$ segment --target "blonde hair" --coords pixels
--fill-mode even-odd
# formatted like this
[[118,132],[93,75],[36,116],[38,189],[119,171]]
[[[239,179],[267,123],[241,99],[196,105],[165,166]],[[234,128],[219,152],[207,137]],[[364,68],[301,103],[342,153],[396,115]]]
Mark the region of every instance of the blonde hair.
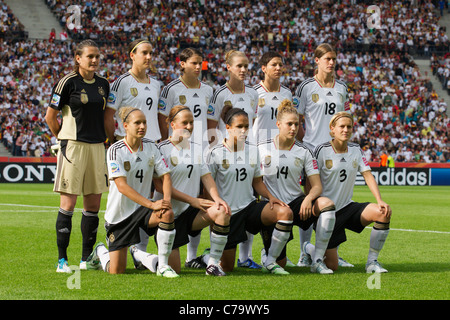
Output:
[[294,114],[297,116],[299,115],[297,109],[294,108],[291,101],[288,99],[283,99],[277,108],[277,114],[276,118],[279,122],[285,114]]
[[353,127],[353,116],[349,113],[345,111],[343,111],[336,113],[331,119],[329,125],[330,132],[330,136],[334,138],[331,128],[336,126],[337,121],[343,118],[346,118],[350,119],[352,124],[352,129]]
[[247,58],[247,56],[243,52],[236,50],[232,49],[232,50],[227,51],[225,55],[225,60],[228,65],[232,65],[234,57],[242,56]]
[[129,106],[125,106],[120,108],[118,113],[119,117],[122,121],[123,123],[128,122],[128,117],[132,112],[137,111],[142,111],[138,108],[137,108]]

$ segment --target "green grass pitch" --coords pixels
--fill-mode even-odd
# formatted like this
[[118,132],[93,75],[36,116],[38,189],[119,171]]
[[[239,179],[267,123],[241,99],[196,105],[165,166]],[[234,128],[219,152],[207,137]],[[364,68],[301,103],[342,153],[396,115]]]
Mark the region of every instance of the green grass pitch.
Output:
[[[100,271],[82,271],[71,275],[55,273],[57,255],[55,225],[59,199],[49,184],[0,184],[0,299],[5,300],[318,300],[448,300],[450,296],[449,286],[450,282],[450,187],[380,187],[384,200],[393,207],[393,216],[390,234],[378,260],[390,271],[377,277],[365,273],[364,267],[368,251],[370,228],[359,234],[347,232],[348,241],[340,247],[340,255],[353,264],[355,268],[342,268],[332,275],[311,274],[308,268],[285,268],[292,274],[288,276],[277,276],[264,274],[260,271],[237,268],[225,278],[206,277],[203,270],[182,269],[179,279],[163,279],[147,271],[136,271],[128,254],[128,273],[121,275],[110,275]],[[71,241],[68,252],[70,265],[78,265],[81,255],[81,237],[80,224],[82,199],[80,198],[74,215]],[[295,264],[299,256],[298,228],[294,227],[294,238],[288,246],[288,256]],[[375,201],[367,187],[355,187],[354,201]],[[102,197],[102,209],[97,240],[104,242],[105,235],[103,215],[107,196]],[[256,261],[260,261],[261,238],[257,234],[253,246],[253,255]],[[199,255],[209,244],[208,231],[204,229],[199,249]],[[149,247],[150,251],[157,252],[152,238]],[[185,247],[180,250],[184,261]]]

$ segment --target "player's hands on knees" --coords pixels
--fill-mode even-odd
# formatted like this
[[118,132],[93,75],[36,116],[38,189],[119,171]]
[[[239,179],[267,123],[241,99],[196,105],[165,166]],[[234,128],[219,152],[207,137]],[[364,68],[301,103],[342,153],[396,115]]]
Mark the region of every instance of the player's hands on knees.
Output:
[[271,209],[273,209],[275,204],[277,204],[284,207],[289,207],[289,205],[278,199],[272,196],[273,197],[269,197],[269,204]]
[[155,211],[163,211],[168,210],[172,208],[171,203],[170,201],[163,199],[159,200],[158,200],[154,202],[153,203],[152,208],[149,208]]
[[302,203],[300,209],[299,213],[300,219],[301,220],[303,221],[308,219],[309,218],[310,218],[313,213],[313,209],[312,202],[305,198]]
[[216,203],[212,201],[207,199],[200,198],[196,198],[192,201],[191,206],[200,210],[206,213],[207,210],[215,204]]
[[388,204],[381,200],[381,201],[378,202],[378,207],[381,213],[385,215],[387,218],[391,218],[392,213],[392,209],[391,208]]

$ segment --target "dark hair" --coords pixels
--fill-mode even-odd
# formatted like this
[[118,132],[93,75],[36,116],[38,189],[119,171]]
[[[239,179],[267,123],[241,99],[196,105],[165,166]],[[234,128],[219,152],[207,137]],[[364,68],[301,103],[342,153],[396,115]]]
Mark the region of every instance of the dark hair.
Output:
[[[180,62],[187,62],[188,59],[192,57],[197,55],[203,58],[203,55],[201,51],[197,49],[193,48],[186,48],[180,52]],[[185,68],[181,68],[182,73],[183,72]]]
[[137,39],[133,41],[128,45],[128,46],[127,50],[129,55],[135,51],[138,45],[138,44],[143,43],[149,43],[151,45],[149,41],[146,39]]
[[283,56],[279,53],[274,51],[268,51],[262,55],[259,61],[259,65],[261,66],[265,66],[274,58],[279,58],[282,60],[283,60]]
[[223,120],[225,124],[231,125],[232,121],[234,117],[240,115],[245,115],[248,119],[248,114],[243,109],[239,108],[234,108],[230,105],[226,105],[222,113],[223,116],[222,119]]
[[76,60],[76,56],[81,56],[83,53],[84,48],[89,47],[95,47],[99,49],[99,48],[98,44],[94,41],[89,39],[81,41],[79,44],[78,43],[75,49],[74,60],[74,71],[78,72],[79,70],[79,65],[77,61]]

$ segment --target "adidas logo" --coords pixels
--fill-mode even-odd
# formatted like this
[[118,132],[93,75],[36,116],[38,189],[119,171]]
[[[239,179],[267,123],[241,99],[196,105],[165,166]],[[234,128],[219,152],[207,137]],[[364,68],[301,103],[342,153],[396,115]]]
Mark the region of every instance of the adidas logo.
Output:
[[137,156],[136,162],[142,162],[142,160],[138,157]]
[[332,96],[334,95],[330,92],[332,91],[329,91],[326,96]]
[[65,228],[59,229],[58,232],[61,233],[68,233],[66,234],[70,233],[70,231],[66,226]]
[[242,161],[243,159],[239,156],[237,159],[237,161]]
[[274,96],[272,99],[272,101],[276,101],[280,99],[277,98],[277,96]]
[[240,102],[245,101],[241,96],[238,101]]
[[198,94],[196,93],[194,93],[193,98],[199,98]]
[[151,91],[149,87],[148,89],[147,85],[144,90],[147,91]]
[[279,157],[282,158],[286,158],[288,157],[284,154],[283,154]]
[[339,161],[342,162],[346,162],[345,158],[343,158]]

